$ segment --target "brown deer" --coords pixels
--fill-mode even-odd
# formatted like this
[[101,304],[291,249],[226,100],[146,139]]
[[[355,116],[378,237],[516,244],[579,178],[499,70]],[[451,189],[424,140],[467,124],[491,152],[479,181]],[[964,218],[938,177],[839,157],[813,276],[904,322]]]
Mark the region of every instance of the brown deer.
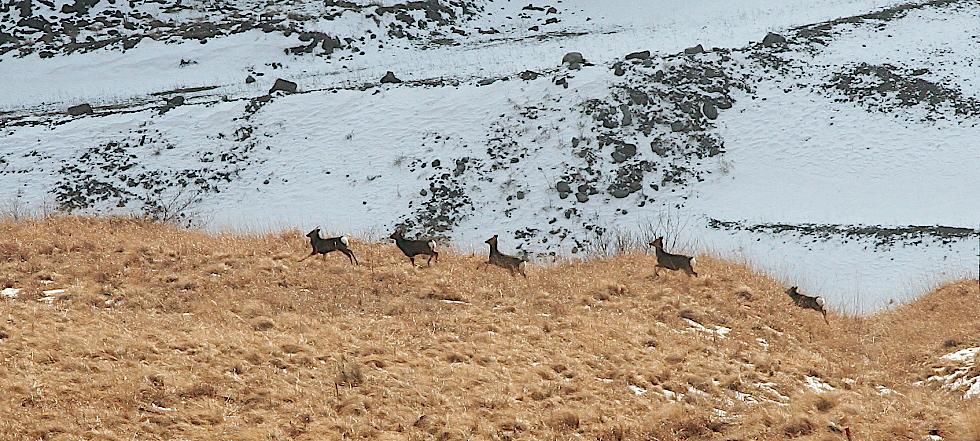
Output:
[[655,248],[657,260],[655,268],[655,276],[659,276],[658,271],[660,267],[672,270],[682,270],[690,276],[697,276],[697,273],[693,270],[692,266],[694,262],[694,258],[689,256],[667,253],[663,248],[663,237],[660,237],[649,244]]
[[821,313],[826,323],[829,324],[827,317],[827,312],[825,308],[824,309],[825,301],[823,298],[818,296],[814,297],[801,294],[797,291],[797,287],[793,286],[786,291],[793,301],[795,305],[802,308],[811,309]]
[[418,255],[429,255],[427,266],[430,266],[433,258],[438,262],[438,252],[435,251],[436,245],[435,241],[431,240],[410,240],[405,238],[401,229],[398,229],[388,237],[394,240],[396,244],[410,260],[414,267],[415,265],[414,257]]
[[310,238],[311,245],[313,249],[312,253],[299,261],[302,261],[317,254],[323,254],[324,258],[327,253],[334,251],[340,251],[348,257],[352,265],[358,265],[356,257],[348,248],[349,242],[346,236],[335,237],[331,238],[322,238],[318,227],[306,235]]
[[513,277],[518,273],[527,278],[525,271],[526,260],[522,258],[508,255],[500,253],[498,249],[498,235],[495,235],[484,242],[490,245],[489,260],[480,265],[485,268],[490,265],[494,265],[508,270]]

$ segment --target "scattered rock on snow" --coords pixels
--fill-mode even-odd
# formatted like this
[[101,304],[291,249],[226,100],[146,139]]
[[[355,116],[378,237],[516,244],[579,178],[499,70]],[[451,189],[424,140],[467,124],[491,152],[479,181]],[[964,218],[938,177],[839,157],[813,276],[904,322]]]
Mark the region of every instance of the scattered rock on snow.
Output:
[[786,42],[786,39],[782,35],[770,32],[766,36],[763,40],[763,44],[767,46],[772,46],[778,44],[782,44]]
[[579,52],[569,52],[563,56],[562,60],[562,64],[568,64],[569,69],[578,70],[585,61],[583,55]]
[[380,83],[384,84],[389,83],[400,83],[403,81],[399,79],[398,79],[392,71],[387,71],[387,73],[381,78]]
[[538,73],[528,70],[521,73],[520,75],[520,79],[528,81],[536,79],[538,77]]
[[651,53],[648,49],[643,51],[627,54],[625,58],[627,60],[638,59],[643,60],[651,58]]
[[704,116],[711,120],[715,120],[718,116],[718,109],[715,105],[708,101],[703,103],[702,112]]
[[623,67],[621,62],[618,62],[613,65],[614,73],[614,75],[618,76],[622,76],[625,75],[625,71]]
[[698,44],[697,46],[686,48],[683,53],[690,55],[704,53],[705,51],[702,45]]
[[85,114],[92,114],[93,110],[91,106],[87,103],[83,103],[75,106],[70,107],[67,109],[67,113],[72,116],[79,116]]
[[273,86],[269,92],[270,95],[277,91],[282,91],[286,93],[296,93],[297,89],[297,84],[293,82],[279,78],[275,82]]

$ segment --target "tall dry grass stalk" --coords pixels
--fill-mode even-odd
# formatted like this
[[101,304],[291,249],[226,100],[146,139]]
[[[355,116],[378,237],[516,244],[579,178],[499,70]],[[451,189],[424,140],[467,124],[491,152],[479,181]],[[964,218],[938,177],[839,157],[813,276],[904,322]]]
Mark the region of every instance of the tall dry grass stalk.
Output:
[[238,440],[303,439],[571,439],[638,440],[708,439],[809,440],[841,439],[849,427],[857,440],[911,438],[977,439],[977,416],[958,395],[913,383],[932,373],[930,362],[958,348],[979,345],[976,284],[952,284],[894,311],[868,317],[830,315],[830,323],[791,305],[781,285],[743,266],[698,255],[698,278],[666,273],[652,279],[654,257],[644,254],[624,254],[605,259],[529,268],[527,279],[476,269],[484,256],[445,253],[433,267],[411,268],[393,244],[350,243],[363,265],[351,266],[341,254],[298,261],[309,249],[301,231],[255,236],[214,235],[128,218],[53,217],[0,223],[0,288],[12,288],[0,297],[0,413],[0,438],[12,440],[233,439]]

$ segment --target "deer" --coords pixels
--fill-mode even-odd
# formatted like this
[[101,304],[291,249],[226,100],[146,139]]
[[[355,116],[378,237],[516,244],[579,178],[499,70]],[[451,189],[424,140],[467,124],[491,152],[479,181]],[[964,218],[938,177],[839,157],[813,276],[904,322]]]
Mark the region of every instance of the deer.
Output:
[[494,265],[508,270],[513,277],[519,273],[526,278],[527,276],[525,272],[526,260],[522,258],[508,255],[500,253],[498,249],[498,234],[485,241],[490,246],[489,257],[488,261],[481,264],[485,269],[490,265]]
[[320,228],[315,228],[305,236],[310,237],[310,242],[313,249],[311,253],[299,261],[302,261],[317,254],[323,254],[325,259],[326,254],[333,251],[340,251],[348,257],[352,265],[360,265],[352,251],[348,249],[349,242],[346,236],[342,236],[329,238],[322,238]]
[[431,266],[432,259],[434,258],[438,264],[438,253],[435,249],[437,244],[432,240],[411,240],[405,238],[401,229],[398,229],[388,237],[394,240],[399,249],[409,258],[414,267],[416,266],[414,258],[418,255],[429,255],[427,266]]
[[816,296],[809,296],[799,293],[796,286],[794,286],[786,290],[786,292],[797,306],[802,308],[811,309],[821,313],[826,323],[829,324],[827,317],[827,312],[825,308],[825,301],[822,297]]
[[658,268],[664,268],[674,270],[682,270],[690,276],[697,276],[697,273],[693,270],[694,258],[688,256],[677,254],[672,254],[663,250],[663,237],[659,237],[649,244],[654,247],[656,252],[657,262],[655,269],[655,276],[658,276]]

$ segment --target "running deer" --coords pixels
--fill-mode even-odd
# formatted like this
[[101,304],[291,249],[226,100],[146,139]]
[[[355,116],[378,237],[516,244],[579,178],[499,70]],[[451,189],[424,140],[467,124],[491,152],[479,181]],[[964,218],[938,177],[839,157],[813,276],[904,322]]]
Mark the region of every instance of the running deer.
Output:
[[410,240],[405,238],[401,229],[398,229],[388,237],[394,240],[399,249],[401,249],[406,256],[410,258],[411,263],[415,266],[414,258],[418,255],[429,255],[427,266],[430,266],[433,258],[438,262],[438,252],[435,251],[436,245],[435,241],[431,240]]
[[312,253],[299,261],[302,261],[317,254],[323,254],[324,258],[327,253],[334,251],[340,251],[348,257],[352,265],[358,265],[359,263],[351,250],[348,249],[349,242],[346,236],[335,237],[331,238],[322,238],[320,228],[316,228],[306,235],[310,240],[311,245],[313,249]]
[[498,235],[495,235],[484,242],[490,245],[489,260],[481,265],[485,268],[490,265],[494,265],[508,270],[513,277],[518,273],[527,278],[525,271],[526,260],[522,258],[508,255],[500,253],[498,249]]
[[827,317],[827,312],[824,307],[825,301],[823,298],[818,296],[814,297],[805,295],[798,293],[796,285],[788,289],[786,292],[791,298],[793,300],[794,304],[802,308],[812,309],[821,313],[826,323],[829,324]]
[[694,258],[689,256],[667,253],[663,248],[663,237],[660,237],[649,244],[655,248],[657,260],[655,268],[655,276],[658,276],[658,270],[660,267],[672,270],[682,270],[690,276],[697,276],[697,273],[693,270]]

